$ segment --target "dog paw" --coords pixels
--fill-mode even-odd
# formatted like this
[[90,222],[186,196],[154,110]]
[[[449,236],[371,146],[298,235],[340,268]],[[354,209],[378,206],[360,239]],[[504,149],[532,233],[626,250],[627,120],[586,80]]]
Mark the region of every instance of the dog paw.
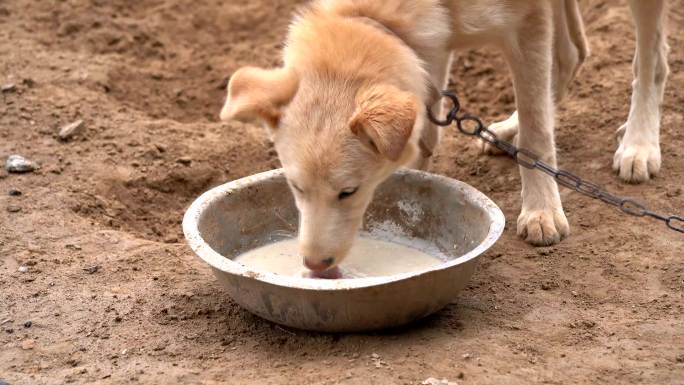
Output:
[[620,179],[629,183],[641,183],[648,180],[659,172],[661,165],[661,155],[659,145],[649,143],[639,144],[627,143],[627,140],[622,140],[614,156],[613,164],[613,168],[618,174]]
[[557,209],[531,210],[523,210],[518,218],[517,227],[517,234],[527,242],[535,246],[547,246],[559,243],[563,239],[569,235],[570,231],[568,222],[561,208]]
[[[517,146],[517,141],[518,127],[519,127],[517,111],[516,111],[507,119],[503,121],[491,124],[488,128],[496,134],[498,139],[504,140]],[[481,153],[489,155],[500,155],[504,153],[502,151],[486,142],[481,141]]]

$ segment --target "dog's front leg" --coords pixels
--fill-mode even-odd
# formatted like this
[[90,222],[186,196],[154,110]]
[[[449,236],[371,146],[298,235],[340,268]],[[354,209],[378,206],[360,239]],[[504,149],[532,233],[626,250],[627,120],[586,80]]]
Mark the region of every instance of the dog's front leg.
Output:
[[637,48],[633,63],[634,73],[633,91],[629,116],[626,123],[617,131],[620,144],[614,156],[613,168],[622,180],[634,183],[644,182],[659,171],[661,164],[661,156],[659,143],[660,109],[666,80],[668,73],[666,36],[664,27],[666,15],[665,0],[642,1],[632,0],[630,2],[636,26],[637,38]]
[[[519,130],[518,145],[539,155],[543,161],[555,166],[556,160],[553,128],[554,122],[551,84],[552,70],[552,26],[550,22],[550,9],[539,7],[525,21],[503,44],[504,53],[511,69],[516,96],[516,103],[520,125]],[[563,210],[557,185],[552,178],[538,171],[520,167],[522,182],[522,208],[517,225],[518,235],[533,245],[550,245],[556,243],[569,234],[569,226]]]

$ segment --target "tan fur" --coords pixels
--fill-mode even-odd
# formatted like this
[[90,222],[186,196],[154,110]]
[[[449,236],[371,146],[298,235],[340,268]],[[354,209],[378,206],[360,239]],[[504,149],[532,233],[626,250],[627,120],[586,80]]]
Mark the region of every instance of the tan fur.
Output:
[[231,102],[226,104],[222,110],[220,116],[222,120],[232,119],[246,121],[260,120],[274,129],[278,124],[281,113],[281,108],[291,100],[297,90],[298,82],[297,76],[292,69],[284,68],[268,70],[252,67],[244,67],[239,70],[231,77],[228,87],[228,98]]
[[358,136],[366,136],[378,152],[393,161],[399,160],[410,138],[416,118],[418,107],[416,99],[411,93],[403,92],[392,86],[380,85],[358,92],[356,101],[357,109],[349,124],[352,132]]
[[[500,48],[511,69],[516,96],[517,111],[509,120],[492,126],[502,138],[511,139],[516,136],[520,145],[537,153],[549,164],[555,165],[553,101],[561,98],[588,52],[576,0],[319,0],[313,2],[295,17],[288,34],[281,68],[268,70],[249,68],[238,70],[231,79],[228,95],[221,117],[227,119],[260,120],[272,129],[274,143],[300,212],[299,240],[300,252],[309,265],[321,269],[339,263],[349,250],[376,187],[400,166],[424,166],[428,160],[419,154],[431,153],[439,138],[440,131],[425,118],[425,105],[438,114],[441,107],[435,97],[435,90],[446,87],[452,50],[489,45]],[[518,233],[533,245],[555,244],[570,232],[563,210],[557,185],[550,177],[522,168],[522,209],[518,221]],[[639,58],[639,78],[644,81],[654,73],[659,82],[655,92],[660,94],[667,70],[662,54],[656,61]],[[632,0],[634,12],[647,15],[638,30],[652,34],[640,40],[639,47],[654,48],[662,47],[660,28],[653,34],[648,14],[660,15],[660,11],[647,11]],[[639,122],[653,115],[652,109],[636,108],[629,118]],[[622,147],[640,138],[636,127],[627,129]],[[640,82],[635,88],[635,95],[651,95],[647,84]],[[340,200],[340,192],[355,190],[354,194]],[[632,106],[641,104],[636,98]]]

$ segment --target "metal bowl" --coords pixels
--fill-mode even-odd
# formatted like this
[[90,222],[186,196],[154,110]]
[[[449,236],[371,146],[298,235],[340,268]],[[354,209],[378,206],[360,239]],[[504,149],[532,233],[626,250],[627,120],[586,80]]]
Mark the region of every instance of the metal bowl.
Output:
[[333,332],[363,331],[402,325],[430,314],[450,303],[467,283],[475,269],[477,257],[494,244],[502,233],[505,222],[502,212],[489,198],[469,185],[449,178],[414,170],[399,170],[379,187],[365,217],[364,231],[371,236],[409,244],[426,244],[425,251],[443,259],[443,263],[431,268],[398,275],[331,280],[293,277],[252,270],[231,259],[248,250],[295,235],[298,217],[294,201],[281,170],[273,170],[230,182],[207,191],[192,204],[184,216],[183,225],[185,236],[192,250],[209,265],[232,299],[252,313],[277,323],[300,329]]

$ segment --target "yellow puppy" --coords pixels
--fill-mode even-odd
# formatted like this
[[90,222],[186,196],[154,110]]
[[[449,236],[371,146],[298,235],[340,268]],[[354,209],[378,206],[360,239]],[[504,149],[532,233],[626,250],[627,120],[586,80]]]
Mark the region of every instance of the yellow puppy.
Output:
[[[288,35],[282,68],[268,69],[245,67],[234,73],[228,87],[228,96],[220,118],[263,122],[269,129],[300,211],[299,246],[306,265],[315,272],[330,269],[345,257],[361,224],[363,216],[377,186],[400,166],[422,167],[438,141],[440,131],[426,119],[425,105],[430,105],[438,112],[436,91],[446,85],[451,51],[485,44],[497,47],[504,53],[513,75],[518,110],[509,120],[493,126],[502,137],[512,140],[515,135],[520,146],[540,154],[544,161],[556,165],[553,131],[553,98],[560,99],[587,54],[582,24],[575,0],[479,0],[475,1],[401,0],[321,0],[315,2],[295,17]],[[559,241],[570,232],[556,184],[551,178],[535,171],[521,169],[523,202],[517,232],[534,245],[548,245]],[[620,153],[625,154],[650,144],[628,126]],[[642,19],[658,19],[654,26],[660,34],[661,13],[653,6]],[[666,65],[659,64],[661,73],[667,73]],[[653,162],[646,157],[649,173]]]

